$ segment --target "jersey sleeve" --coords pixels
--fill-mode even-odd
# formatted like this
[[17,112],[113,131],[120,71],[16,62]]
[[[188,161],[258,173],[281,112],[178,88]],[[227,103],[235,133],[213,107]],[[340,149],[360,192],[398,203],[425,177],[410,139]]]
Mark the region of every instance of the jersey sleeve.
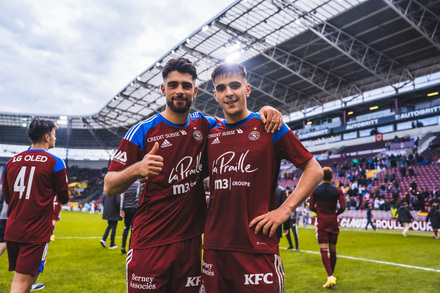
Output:
[[277,131],[273,136],[273,140],[275,145],[275,149],[281,154],[281,159],[285,159],[293,163],[297,167],[304,163],[314,156],[306,149],[293,132],[287,125],[283,124],[281,130]]
[[145,130],[142,124],[138,123],[129,130],[121,141],[120,145],[118,149],[112,158],[108,171],[120,171],[142,159],[143,157],[145,146],[144,140],[145,136]]
[[56,161],[55,166],[53,170],[54,174],[54,190],[56,193],[66,191],[69,189],[68,182],[66,167],[65,163],[61,158],[55,157]]

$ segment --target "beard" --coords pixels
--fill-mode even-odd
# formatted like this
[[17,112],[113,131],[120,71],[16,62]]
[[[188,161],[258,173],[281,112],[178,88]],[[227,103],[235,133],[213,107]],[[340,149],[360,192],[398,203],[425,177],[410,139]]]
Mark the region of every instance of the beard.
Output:
[[182,105],[175,105],[173,101],[174,100],[178,99],[182,99],[184,97],[179,97],[175,98],[172,98],[168,100],[167,101],[167,105],[173,112],[178,113],[183,113],[188,112],[192,104],[192,100],[186,99],[184,104]]

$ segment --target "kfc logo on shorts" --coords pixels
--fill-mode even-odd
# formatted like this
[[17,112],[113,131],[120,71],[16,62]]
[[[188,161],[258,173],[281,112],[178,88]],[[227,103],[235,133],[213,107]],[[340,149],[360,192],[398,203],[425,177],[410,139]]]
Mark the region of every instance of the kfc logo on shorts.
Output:
[[196,277],[187,277],[187,282],[185,286],[186,287],[198,287],[200,285],[201,277],[202,276],[198,276]]
[[203,138],[203,134],[198,130],[197,130],[193,132],[193,136],[196,140],[201,141]]
[[260,274],[245,274],[244,276],[245,280],[244,281],[244,285],[259,285],[261,281],[262,282],[266,284],[273,284],[273,273],[268,273],[264,274],[262,273]]

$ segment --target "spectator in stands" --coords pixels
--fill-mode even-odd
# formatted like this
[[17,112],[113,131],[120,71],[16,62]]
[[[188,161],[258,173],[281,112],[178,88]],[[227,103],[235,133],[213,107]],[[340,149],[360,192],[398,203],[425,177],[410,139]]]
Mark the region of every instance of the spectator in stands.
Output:
[[431,221],[431,225],[433,229],[433,239],[438,239],[438,230],[440,227],[440,215],[437,204],[433,204],[429,212],[426,217],[425,221],[428,223],[429,219]]
[[412,177],[415,176],[414,170],[412,166],[409,166],[408,169],[408,176]]
[[391,154],[389,157],[390,164],[391,168],[393,168],[397,167],[396,156],[395,158],[394,154]]
[[393,180],[394,189],[397,190],[399,189],[399,183],[395,180]]
[[429,198],[429,191],[425,188],[424,188],[420,190],[420,195],[419,193],[420,201],[420,206],[422,211],[425,211],[425,199],[428,198]]
[[422,160],[417,150],[414,155],[415,163],[420,165],[421,163],[422,165]]
[[373,201],[373,206],[374,210],[379,210],[379,197],[377,196],[376,195]]
[[416,180],[413,180],[410,185],[410,188],[413,190],[417,190],[418,185],[417,184],[415,181]]
[[417,137],[414,141],[414,146],[416,150],[418,149],[420,141],[420,137]]
[[423,165],[427,165],[431,162],[430,161],[428,157],[423,157],[423,161],[422,163]]
[[399,170],[401,174],[402,177],[405,177],[406,171],[407,171],[404,165],[405,164],[402,164]]
[[398,218],[397,218],[401,225],[404,227],[403,232],[404,237],[407,237],[407,233],[410,227],[410,224],[414,219],[410,212],[410,210],[407,202],[403,202],[401,206],[399,208],[397,212]]
[[383,196],[380,196],[378,202],[379,206],[379,210],[384,211],[385,209],[385,200]]
[[410,166],[414,165],[414,156],[411,152],[408,156],[408,166]]
[[396,175],[394,171],[395,170],[393,170],[390,176],[390,181],[393,182],[396,180]]

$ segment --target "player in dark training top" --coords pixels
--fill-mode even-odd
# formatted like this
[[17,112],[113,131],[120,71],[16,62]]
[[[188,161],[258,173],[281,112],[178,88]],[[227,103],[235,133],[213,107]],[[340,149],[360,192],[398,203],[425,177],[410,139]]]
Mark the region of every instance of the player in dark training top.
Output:
[[311,196],[309,201],[310,205],[310,210],[315,212],[317,215],[316,235],[319,244],[322,261],[327,273],[328,277],[327,283],[322,286],[325,288],[330,288],[336,284],[336,279],[333,275],[335,268],[337,256],[336,255],[336,247],[339,231],[337,216],[345,211],[346,205],[344,195],[341,189],[333,185],[332,186],[333,174],[332,168],[327,167],[323,167],[324,172],[323,183],[318,186]]
[[[248,111],[246,101],[252,87],[246,82],[246,70],[241,64],[223,64],[216,67],[212,74],[215,98],[224,112],[225,121],[209,130],[207,149],[211,196],[204,237],[204,250],[201,292],[284,292],[284,272],[278,249],[278,239],[274,235],[277,227],[289,218],[292,211],[302,203],[315,188],[322,178],[322,170],[319,164],[303,146],[290,129],[284,124],[280,130],[273,134],[265,133],[259,114]],[[295,191],[278,209],[275,194],[281,159],[287,159],[303,170],[304,173]]]
[[53,121],[35,119],[29,124],[28,135],[32,141],[30,149],[16,155],[9,160],[4,169],[2,187],[5,200],[8,204],[8,217],[5,236],[9,261],[9,271],[15,271],[10,292],[28,292],[35,281],[44,268],[48,245],[53,228],[52,219],[54,198],[57,194],[59,203],[64,204],[69,200],[66,166],[63,160],[49,153],[49,149],[55,147],[57,125]]

